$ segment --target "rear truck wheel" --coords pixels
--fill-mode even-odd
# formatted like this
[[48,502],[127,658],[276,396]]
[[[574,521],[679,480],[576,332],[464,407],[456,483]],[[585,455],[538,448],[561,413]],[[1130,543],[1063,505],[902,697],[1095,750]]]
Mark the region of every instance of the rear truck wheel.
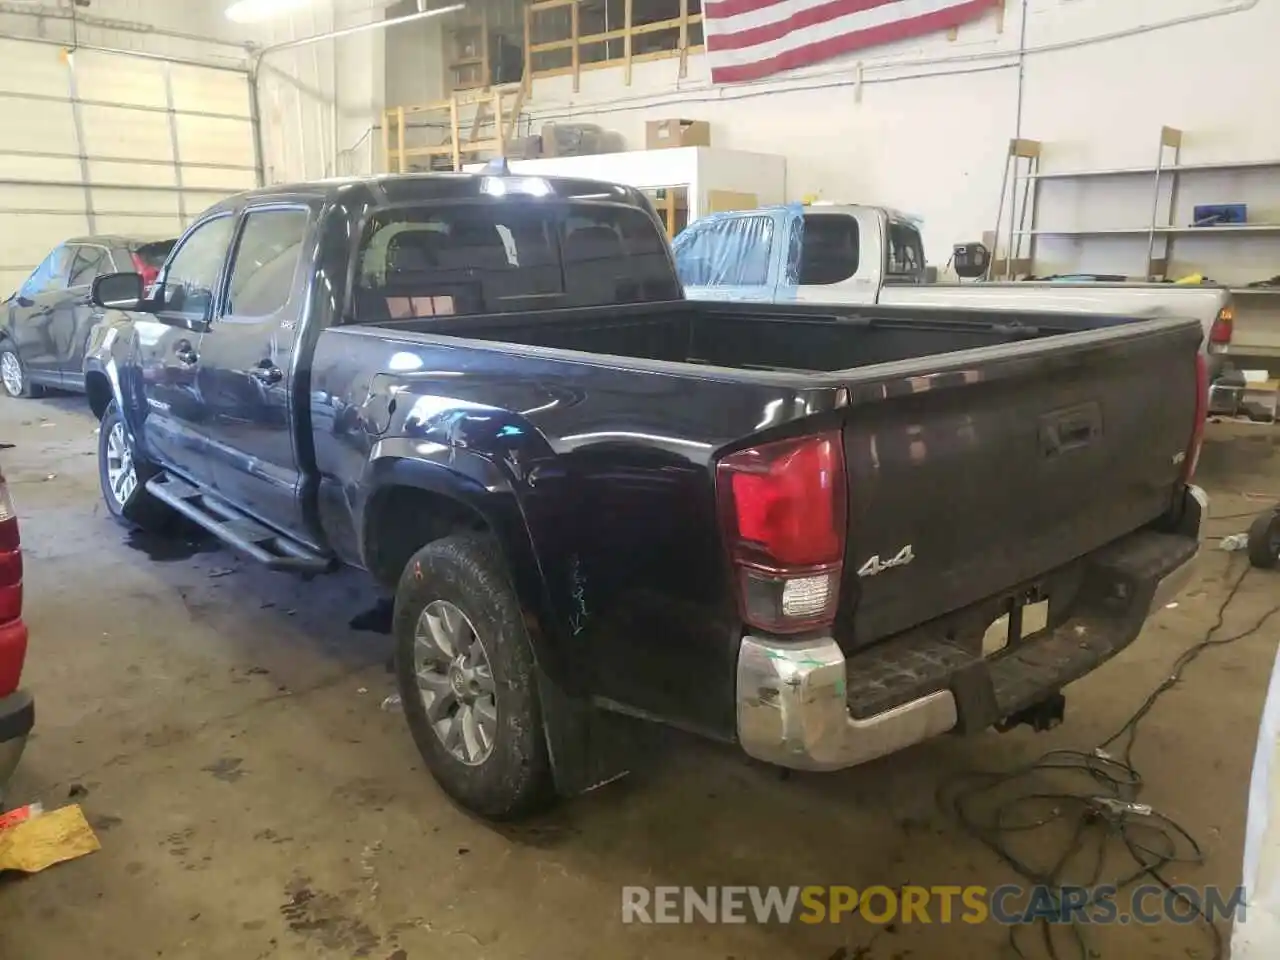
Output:
[[1254,520],[1248,532],[1248,552],[1251,563],[1254,567],[1268,569],[1275,567],[1280,560],[1280,507],[1265,512]]
[[145,483],[158,472],[153,466],[135,457],[130,439],[118,407],[114,400],[108,406],[100,422],[98,452],[100,484],[107,509],[113,518],[126,527],[159,530],[172,518],[169,509],[146,490]]
[[4,343],[0,348],[0,382],[8,396],[16,398],[32,398],[42,394],[43,390],[29,381],[27,370],[15,348],[11,343]]
[[468,533],[441,538],[418,551],[409,561],[398,583],[393,624],[396,675],[406,720],[418,750],[438,784],[458,805],[490,820],[513,820],[537,811],[553,799],[552,775],[542,727],[531,647],[520,607],[496,543],[487,535]]

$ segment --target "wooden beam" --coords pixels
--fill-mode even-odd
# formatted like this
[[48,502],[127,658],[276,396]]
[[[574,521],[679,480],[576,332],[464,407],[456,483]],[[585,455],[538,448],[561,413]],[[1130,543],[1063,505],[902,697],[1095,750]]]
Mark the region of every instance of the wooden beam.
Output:
[[482,61],[481,68],[483,76],[482,87],[487,90],[492,84],[490,57],[489,17],[488,8],[484,6],[482,10],[481,27],[481,55]]
[[461,170],[461,146],[459,141],[460,135],[457,98],[451,99],[450,122],[453,152],[452,150],[453,168],[456,172]]
[[518,123],[523,104],[524,96],[524,89],[521,87],[515,91],[515,98],[510,110],[509,119],[510,128],[503,140],[508,143],[515,140],[518,132]]
[[406,149],[405,137],[406,133],[404,108],[401,107],[397,109],[397,122],[398,172],[403,173],[407,172],[407,166],[405,149]]
[[494,115],[494,137],[497,141],[498,145],[497,153],[501,156],[505,156],[505,137],[502,96],[501,91],[495,91],[492,110]]
[[632,82],[632,62],[633,48],[632,33],[633,9],[633,0],[625,0],[624,13],[624,53],[625,73],[624,77],[625,85],[629,87]]
[[680,0],[680,13],[678,21],[679,31],[678,49],[679,53],[679,69],[678,74],[681,79],[685,78],[687,74],[688,32],[689,21],[688,0]]
[[570,8],[571,12],[571,37],[572,45],[573,93],[579,93],[580,69],[579,28],[579,5],[575,1]]
[[522,78],[522,89],[527,94],[530,88],[533,74],[531,34],[531,28],[533,11],[531,3],[524,6],[524,58]]
[[391,114],[390,110],[384,110],[382,120],[383,168],[385,172],[391,172],[391,134],[390,130]]

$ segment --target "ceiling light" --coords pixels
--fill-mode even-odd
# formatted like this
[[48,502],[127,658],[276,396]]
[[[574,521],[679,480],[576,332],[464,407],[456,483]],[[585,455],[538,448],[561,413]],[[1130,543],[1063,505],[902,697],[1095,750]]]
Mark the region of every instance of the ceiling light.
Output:
[[311,4],[312,0],[238,0],[226,8],[225,16],[232,21],[244,23],[259,22],[283,15]]

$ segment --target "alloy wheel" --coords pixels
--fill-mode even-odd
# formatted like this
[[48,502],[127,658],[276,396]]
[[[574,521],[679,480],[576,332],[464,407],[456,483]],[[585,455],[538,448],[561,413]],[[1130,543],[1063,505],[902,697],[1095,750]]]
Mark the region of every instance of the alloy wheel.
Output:
[[11,351],[5,351],[0,356],[0,377],[7,392],[16,397],[22,394],[24,386],[24,376],[20,361],[16,354]]
[[137,487],[137,475],[125,431],[123,422],[116,420],[110,427],[107,440],[106,472],[110,491],[117,504],[122,507],[127,503]]
[[450,754],[465,764],[473,766],[483,763],[492,753],[498,720],[495,685],[487,653],[472,623],[459,607],[447,600],[435,600],[424,608],[415,627],[414,656],[417,685],[432,729]]

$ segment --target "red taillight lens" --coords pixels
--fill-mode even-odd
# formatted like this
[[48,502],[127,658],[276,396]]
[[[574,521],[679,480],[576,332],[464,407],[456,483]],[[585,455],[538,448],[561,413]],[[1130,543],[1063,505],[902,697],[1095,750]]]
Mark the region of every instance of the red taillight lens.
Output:
[[1196,403],[1191,435],[1188,445],[1184,462],[1183,481],[1189,483],[1194,476],[1197,466],[1203,440],[1205,425],[1208,414],[1208,397],[1209,387],[1206,357],[1201,353],[1196,354]]
[[1234,311],[1232,307],[1225,307],[1220,310],[1211,327],[1209,341],[1210,345],[1225,345],[1231,342],[1233,335]]
[[137,252],[132,254],[133,264],[137,273],[141,276],[144,292],[149,290],[154,284],[158,277],[158,268],[147,263]]
[[717,492],[730,558],[737,573],[742,617],[748,624],[776,632],[797,632],[832,622],[836,612],[845,539],[846,497],[844,458],[840,434],[834,433],[778,441],[729,454],[717,464]]
[[0,479],[0,625],[20,618],[22,609],[22,582],[23,570],[18,521],[6,484]]

